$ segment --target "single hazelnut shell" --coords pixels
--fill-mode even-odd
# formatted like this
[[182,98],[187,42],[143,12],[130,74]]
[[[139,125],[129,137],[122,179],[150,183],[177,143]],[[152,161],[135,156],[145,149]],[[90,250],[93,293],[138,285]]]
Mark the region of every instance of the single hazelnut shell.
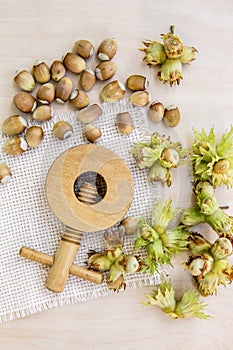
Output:
[[88,106],[79,111],[77,116],[77,120],[84,124],[88,124],[97,119],[102,115],[102,109],[98,104],[94,104],[89,106]]
[[23,132],[27,126],[27,121],[22,117],[18,115],[13,115],[4,120],[2,127],[2,132],[7,135],[10,136],[18,135],[19,134]]
[[36,107],[36,100],[32,95],[27,92],[20,92],[14,96],[13,102],[18,109],[22,112],[27,113],[31,113]]
[[38,126],[30,126],[26,131],[25,138],[28,145],[32,148],[34,148],[40,145],[44,138],[44,133],[42,127]]
[[90,124],[86,124],[84,128],[84,133],[86,138],[89,142],[93,143],[102,136],[102,132],[101,131],[97,126]]
[[71,79],[68,77],[63,77],[58,83],[56,89],[56,94],[55,92],[56,97],[56,101],[60,103],[64,103],[64,102],[68,101],[72,91],[72,84],[73,86]]
[[59,121],[55,123],[52,131],[53,131],[54,136],[60,140],[64,140],[70,137],[73,133],[73,128],[71,124],[65,121]]
[[83,58],[86,59],[90,58],[93,55],[94,51],[94,47],[92,43],[88,40],[83,39],[75,41],[73,49],[74,52]]
[[116,72],[117,66],[115,62],[111,61],[104,61],[100,63],[99,63],[95,69],[95,71],[96,77],[100,80],[104,81],[109,79],[114,76],[114,75]]
[[125,229],[125,234],[128,235],[132,235],[136,233],[138,228],[139,223],[139,219],[136,217],[130,216],[132,217],[127,217],[121,221],[120,226],[123,226]]
[[160,102],[155,102],[157,101],[153,102],[152,102],[148,110],[148,114],[150,118],[153,122],[160,122],[163,118],[165,109],[163,104]]
[[102,61],[107,61],[111,60],[116,53],[117,49],[117,45],[116,41],[112,38],[110,38],[102,41],[98,48],[97,53],[97,57]]
[[150,94],[146,91],[136,91],[132,93],[129,99],[129,100],[133,105],[138,106],[143,106],[147,105],[150,101]]
[[10,169],[6,164],[2,163],[0,163],[0,184],[4,185],[8,183],[11,178],[12,174]]
[[23,153],[27,150],[27,143],[24,138],[18,136],[14,136],[6,141],[3,146],[3,149],[6,154],[11,155],[13,156],[22,154]]
[[82,88],[84,91],[88,91],[92,89],[94,86],[96,82],[96,76],[94,71],[90,69],[83,70],[80,76],[80,84]]
[[29,72],[25,70],[22,70],[17,72],[14,78],[14,80],[18,87],[25,91],[30,92],[34,90],[35,86],[35,81],[33,77]]
[[54,81],[58,82],[60,79],[64,77],[66,73],[66,69],[64,65],[61,61],[57,60],[55,60],[50,67],[51,77]]
[[125,92],[125,85],[117,80],[109,82],[107,85],[106,84],[103,88],[100,95],[104,102],[112,103],[120,99],[124,96]]
[[53,84],[51,83],[46,83],[42,85],[41,85],[37,91],[37,99],[43,104],[48,104],[55,100],[55,88]]
[[67,69],[72,72],[78,74],[82,72],[82,71],[86,69],[86,64],[83,58],[73,53],[69,52],[64,56],[63,61],[63,63],[66,68]]
[[32,72],[33,70],[33,75],[36,81],[41,84],[46,83],[50,80],[50,72],[49,68],[45,62],[40,61],[33,65],[33,66]]
[[123,112],[116,115],[116,124],[121,134],[128,135],[133,131],[134,127],[133,121],[131,115],[128,113],[130,112]]
[[75,89],[70,96],[70,101],[74,108],[79,109],[81,109],[85,107],[89,104],[89,100],[88,96],[85,91],[80,89]]
[[41,122],[50,120],[51,119],[53,115],[51,106],[47,105],[42,105],[38,107],[37,107],[33,113],[32,116],[33,119]]
[[149,83],[146,77],[141,75],[132,75],[128,77],[126,81],[126,85],[130,90],[135,91],[142,91],[146,89],[148,87]]
[[166,108],[164,114],[163,120],[167,126],[173,127],[177,126],[180,120],[180,113],[178,107],[174,106],[175,105],[171,105],[167,107]]

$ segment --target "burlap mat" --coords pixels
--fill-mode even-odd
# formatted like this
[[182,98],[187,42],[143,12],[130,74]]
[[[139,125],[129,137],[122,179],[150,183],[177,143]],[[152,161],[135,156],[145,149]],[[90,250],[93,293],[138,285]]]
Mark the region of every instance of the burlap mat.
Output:
[[[110,293],[105,283],[97,285],[70,275],[65,290],[59,294],[51,292],[44,287],[49,268],[34,262],[19,257],[19,251],[22,246],[27,246],[47,254],[54,255],[64,228],[62,223],[58,220],[48,206],[45,191],[45,181],[48,170],[54,160],[65,150],[79,144],[87,143],[83,135],[83,125],[76,121],[76,113],[73,112],[67,115],[55,116],[51,121],[43,123],[45,138],[41,145],[35,149],[31,149],[20,156],[13,157],[2,154],[1,146],[0,151],[0,159],[8,164],[13,174],[11,181],[5,186],[0,186],[0,292],[0,322],[4,322],[48,309],[56,306],[74,303],[104,296]],[[98,143],[114,151],[125,160],[131,171],[135,182],[134,200],[127,215],[141,216],[150,214],[154,199],[160,197],[160,184],[152,187],[148,185],[146,173],[137,167],[133,158],[129,152],[133,143],[149,137],[146,128],[146,116],[143,108],[133,106],[126,100],[115,103],[103,105],[103,115],[94,123],[101,128],[103,135]],[[85,233],[75,263],[85,267],[88,251],[92,249],[101,250],[105,247],[103,232],[96,233]],[[127,136],[121,135],[116,128],[115,121],[116,113],[130,111],[135,124],[135,129],[131,135]],[[64,141],[57,140],[51,132],[54,122],[61,119],[69,121],[74,126],[74,133],[72,137]],[[153,275],[141,274],[128,274],[126,281],[127,287],[136,287],[156,284],[159,280],[159,274]],[[132,252],[134,237],[125,237],[125,252]],[[0,146],[4,143],[5,137],[0,135]]]

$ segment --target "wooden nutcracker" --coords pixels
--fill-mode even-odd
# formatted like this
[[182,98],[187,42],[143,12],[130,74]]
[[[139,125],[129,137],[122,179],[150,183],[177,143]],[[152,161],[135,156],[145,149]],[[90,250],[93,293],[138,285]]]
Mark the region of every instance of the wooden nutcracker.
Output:
[[[112,151],[104,147],[97,145],[89,144],[74,147],[62,153],[54,162],[49,170],[46,181],[46,194],[49,205],[54,213],[65,225],[66,229],[62,237],[57,251],[54,258],[45,254],[26,247],[21,248],[20,255],[26,258],[51,266],[49,274],[46,281],[46,287],[50,290],[56,292],[62,292],[66,284],[69,274],[75,275],[95,283],[101,283],[103,280],[103,276],[97,272],[89,270],[73,264],[84,232],[94,232],[104,230],[112,226],[121,220],[128,210],[133,198],[134,185],[132,176],[125,162]],[[97,179],[101,179],[102,189],[98,187],[98,184],[83,180],[77,191],[77,186],[79,179],[85,179],[85,175],[89,176],[95,174]]]

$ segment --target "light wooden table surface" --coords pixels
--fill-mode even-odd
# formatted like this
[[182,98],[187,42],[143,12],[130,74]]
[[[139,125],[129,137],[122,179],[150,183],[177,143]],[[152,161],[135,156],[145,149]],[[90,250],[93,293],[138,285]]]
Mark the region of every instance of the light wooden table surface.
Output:
[[[152,100],[159,99],[166,105],[173,103],[178,105],[182,114],[182,120],[176,131],[189,147],[192,141],[192,127],[209,129],[214,124],[218,136],[232,124],[233,62],[233,0],[223,0],[219,2],[210,0],[182,1],[127,0],[109,1],[54,0],[46,1],[9,0],[0,2],[0,121],[15,112],[12,102],[12,97],[17,90],[12,79],[16,69],[24,67],[30,68],[36,59],[42,59],[50,63],[71,49],[74,41],[81,38],[87,38],[97,46],[106,37],[115,37],[119,45],[116,61],[118,65],[117,78],[123,82],[130,74],[141,73],[149,77]],[[207,299],[209,313],[214,317],[206,321],[194,319],[180,320],[172,320],[156,308],[146,307],[141,303],[153,288],[129,289],[124,292],[99,299],[65,307],[57,308],[22,319],[0,325],[0,350],[55,349],[102,349],[162,349],[203,350],[207,348],[213,350],[232,350],[233,308],[232,286],[219,288],[218,296]],[[171,88],[154,80],[155,70],[147,67],[142,61],[143,54],[137,50],[144,38],[159,40],[159,35],[168,31],[171,24],[176,25],[176,31],[188,45],[198,48],[197,60],[184,69],[184,79],[179,87]],[[182,258],[176,258],[175,268],[171,274],[174,283],[179,293],[191,287],[190,275],[181,268]],[[233,205],[232,190],[218,191],[218,198],[221,203]],[[188,200],[189,192],[177,199],[178,204]],[[92,103],[98,100],[97,91],[90,94]],[[170,190],[174,196],[183,188]],[[152,126],[153,132],[157,126]]]

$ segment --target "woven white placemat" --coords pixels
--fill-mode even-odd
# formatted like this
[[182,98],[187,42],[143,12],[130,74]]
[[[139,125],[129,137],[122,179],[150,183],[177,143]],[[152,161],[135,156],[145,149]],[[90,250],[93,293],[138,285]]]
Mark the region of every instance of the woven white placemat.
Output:
[[[64,228],[62,223],[58,220],[50,209],[48,205],[45,193],[45,181],[48,170],[55,159],[64,151],[78,144],[87,143],[83,135],[83,125],[76,120],[77,113],[73,112],[67,115],[56,116],[50,121],[43,123],[45,138],[41,145],[35,149],[31,149],[20,156],[8,156],[0,152],[0,159],[8,164],[13,174],[11,182],[4,186],[0,186],[0,288],[0,322],[4,322],[48,309],[59,305],[63,305],[100,297],[111,293],[105,283],[97,285],[70,275],[65,290],[59,294],[53,293],[45,288],[45,281],[49,268],[40,264],[25,259],[19,256],[19,250],[23,245],[50,255],[54,255]],[[103,115],[94,123],[101,128],[103,135],[98,143],[114,151],[125,160],[131,171],[135,182],[135,188],[134,199],[127,215],[141,216],[150,214],[154,199],[160,197],[161,188],[159,184],[152,187],[148,185],[146,173],[138,168],[130,152],[133,143],[140,141],[147,136],[145,111],[139,107],[133,107],[126,99],[112,104],[103,104]],[[75,263],[81,266],[85,266],[88,251],[92,249],[99,251],[105,249],[105,243],[103,232],[96,233],[85,233]],[[125,111],[130,112],[135,124],[135,129],[131,135],[127,136],[121,135],[117,129],[115,123],[116,114]],[[72,137],[64,141],[60,141],[54,137],[51,130],[55,122],[62,119],[68,121],[73,125],[74,133]],[[129,274],[126,278],[127,287],[134,287],[157,284],[159,280],[159,275],[141,274]],[[125,252],[132,252],[134,237],[125,237]],[[0,147],[6,139],[0,134]]]

